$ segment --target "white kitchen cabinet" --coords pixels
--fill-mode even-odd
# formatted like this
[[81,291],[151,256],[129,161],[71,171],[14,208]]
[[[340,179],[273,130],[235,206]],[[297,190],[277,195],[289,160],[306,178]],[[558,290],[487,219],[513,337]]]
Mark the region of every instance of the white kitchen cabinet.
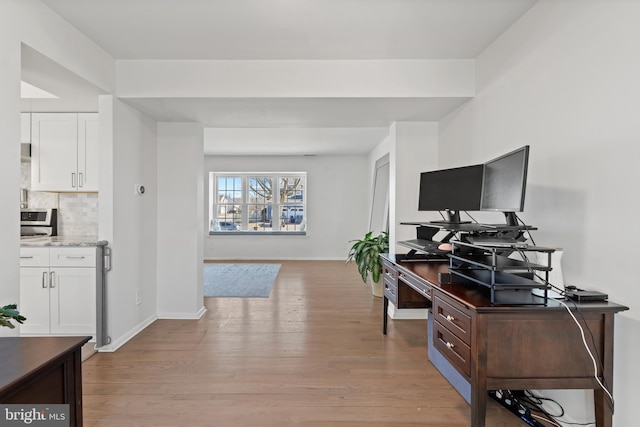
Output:
[[19,307],[21,314],[27,317],[28,322],[21,325],[21,333],[42,334],[50,334],[50,328],[49,275],[49,267],[21,267],[20,272],[20,305]]
[[98,149],[99,147],[99,121],[97,113],[78,113],[78,180],[79,185],[78,190],[88,192],[98,191],[98,181],[99,159]]
[[20,299],[20,311],[27,319],[21,327],[21,335],[43,335],[96,334],[96,250],[91,247],[22,247],[21,252]]
[[21,130],[20,143],[31,143],[31,113],[21,113]]
[[38,191],[98,192],[98,113],[31,113],[31,138],[32,150],[31,173],[31,189]]

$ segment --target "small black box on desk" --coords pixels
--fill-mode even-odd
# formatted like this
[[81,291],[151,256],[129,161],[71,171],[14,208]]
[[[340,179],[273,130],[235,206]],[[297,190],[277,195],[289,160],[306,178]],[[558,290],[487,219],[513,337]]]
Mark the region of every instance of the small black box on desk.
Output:
[[608,295],[597,291],[591,291],[576,289],[565,289],[565,296],[570,299],[579,302],[585,302],[608,301]]

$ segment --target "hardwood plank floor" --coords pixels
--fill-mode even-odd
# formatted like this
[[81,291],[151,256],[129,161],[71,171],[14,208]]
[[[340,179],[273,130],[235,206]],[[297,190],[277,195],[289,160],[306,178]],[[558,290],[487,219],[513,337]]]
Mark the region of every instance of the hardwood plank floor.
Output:
[[[338,261],[284,261],[269,298],[205,298],[206,314],[201,320],[158,320],[115,353],[98,353],[83,363],[84,426],[174,426],[257,427],[288,426],[465,427],[470,425],[469,406],[428,361],[426,320],[390,320],[387,337],[381,334],[381,299],[373,297],[358,275],[354,265]],[[528,426],[496,403],[489,402],[487,427]]]

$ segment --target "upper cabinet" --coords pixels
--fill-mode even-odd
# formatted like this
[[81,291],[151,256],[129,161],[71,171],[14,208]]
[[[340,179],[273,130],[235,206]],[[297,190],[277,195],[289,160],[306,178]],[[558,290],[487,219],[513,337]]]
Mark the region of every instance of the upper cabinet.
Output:
[[98,182],[99,156],[98,154],[99,140],[99,121],[97,113],[78,113],[78,170],[79,174],[78,191],[97,192],[99,187]]
[[98,192],[98,113],[31,113],[31,138],[32,150],[31,173],[31,189],[36,191],[87,192]]

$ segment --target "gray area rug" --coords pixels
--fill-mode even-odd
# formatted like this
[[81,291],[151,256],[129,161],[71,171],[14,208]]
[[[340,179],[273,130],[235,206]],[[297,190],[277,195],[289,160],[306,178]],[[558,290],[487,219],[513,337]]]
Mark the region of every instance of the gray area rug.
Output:
[[281,265],[282,264],[246,263],[204,263],[204,297],[211,297],[268,298],[272,287]]

